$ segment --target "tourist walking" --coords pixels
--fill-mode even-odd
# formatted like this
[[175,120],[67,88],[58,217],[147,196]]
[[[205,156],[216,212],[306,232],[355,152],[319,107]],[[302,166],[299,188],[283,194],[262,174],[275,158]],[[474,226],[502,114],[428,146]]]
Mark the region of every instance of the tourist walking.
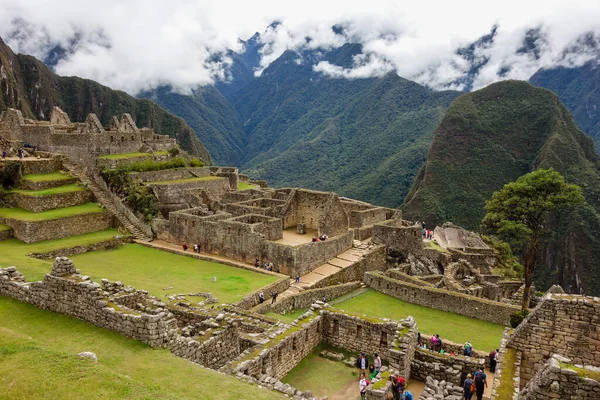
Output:
[[487,377],[484,371],[484,367],[480,367],[479,371],[476,372],[474,380],[475,384],[477,400],[482,400],[485,389],[487,386]]
[[362,352],[357,359],[356,367],[360,369],[362,374],[363,372],[365,375],[367,371],[369,366],[368,360],[365,352]]
[[470,357],[472,353],[472,346],[470,342],[471,341],[466,341],[464,345],[463,355],[466,356]]
[[499,354],[499,349],[496,349],[496,350],[492,352],[489,354],[490,362],[490,372],[495,373],[497,363]]
[[368,384],[366,379],[366,375],[365,372],[361,372],[359,383],[359,388],[361,399],[362,400],[366,400],[366,392]]
[[260,263],[259,258],[256,258],[255,261],[254,265],[257,269],[258,268],[260,267]]
[[299,283],[300,281],[300,276],[301,275],[297,274],[295,279],[295,283]]
[[374,356],[373,365],[376,372],[377,373],[379,373],[381,369],[382,363],[382,361],[378,353],[374,353]]
[[399,376],[399,372],[395,371],[392,378],[392,392],[394,400],[400,400],[405,387],[405,382],[403,377]]
[[466,378],[463,385],[463,396],[465,400],[471,400],[473,393],[475,390],[474,383],[472,379],[472,375],[469,373]]
[[264,303],[265,299],[264,294],[262,291],[259,294],[259,300],[260,304]]
[[276,303],[276,300],[278,295],[277,291],[274,291],[272,294],[272,301],[271,305],[272,304]]
[[187,251],[188,247],[188,245],[184,242],[182,245],[183,251]]
[[274,265],[272,261],[270,261],[268,270],[271,271],[273,271]]

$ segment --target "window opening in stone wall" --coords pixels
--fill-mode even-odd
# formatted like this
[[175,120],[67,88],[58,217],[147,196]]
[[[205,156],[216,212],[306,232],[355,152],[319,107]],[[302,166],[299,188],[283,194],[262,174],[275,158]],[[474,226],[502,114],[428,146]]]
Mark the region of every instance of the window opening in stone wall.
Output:
[[232,233],[231,232],[231,227],[228,227],[228,234]]
[[364,328],[360,325],[357,325],[356,333],[357,337],[363,336],[362,335],[362,328]]
[[309,338],[309,332],[308,330],[309,329],[305,330],[305,341],[308,342]]
[[282,359],[282,353],[281,348],[277,350],[277,355],[278,363],[281,363]]
[[192,227],[195,227],[195,221],[192,221]]
[[293,351],[297,350],[297,348],[296,337],[294,337],[292,341],[292,350],[295,350]]
[[125,142],[125,139],[122,135],[121,140],[121,142]]
[[381,346],[383,347],[387,347],[387,333],[385,332],[381,332],[380,343]]
[[114,137],[112,136],[110,136],[110,141],[113,142],[114,142]]
[[336,319],[334,319],[333,322],[333,330],[332,334],[334,335],[338,335],[339,333],[339,321]]
[[134,141],[134,137],[132,134],[131,139],[133,141]]

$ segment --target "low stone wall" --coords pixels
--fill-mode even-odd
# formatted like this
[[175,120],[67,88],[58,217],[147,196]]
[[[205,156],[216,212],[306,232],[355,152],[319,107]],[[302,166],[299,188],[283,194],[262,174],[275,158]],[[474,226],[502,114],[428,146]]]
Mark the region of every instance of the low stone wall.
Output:
[[10,229],[0,230],[0,241],[7,240],[13,237],[14,230],[11,228]]
[[[433,287],[435,286],[428,282],[418,278],[402,272],[396,269],[390,269],[386,271],[386,275],[393,279],[400,281],[407,282],[418,286]],[[441,275],[440,277],[439,279],[441,279]]]
[[[443,344],[443,348],[446,353],[454,352],[458,356],[463,356],[464,352],[464,344],[459,344],[448,340],[442,337]],[[471,358],[478,360],[479,363],[481,363],[480,359],[485,361],[485,367],[489,369],[490,361],[489,357],[489,353],[479,350],[473,349]],[[421,337],[425,344],[426,342],[429,349],[431,347],[431,336],[429,335],[421,334]]]
[[141,313],[122,306],[110,307],[101,287],[98,283],[82,278],[71,261],[65,258],[56,258],[51,273],[46,275],[42,281],[29,283],[24,283],[20,274],[13,268],[0,269],[0,295],[9,297],[52,311],[72,316],[89,322],[97,326],[112,330],[134,339],[140,340],[152,346],[165,346],[169,339],[169,330],[176,328],[176,321],[169,312],[161,312],[156,315]]
[[60,160],[56,158],[34,158],[30,157],[22,160],[15,160],[5,161],[6,164],[17,163],[21,165],[21,171],[23,175],[30,174],[42,174],[51,173],[60,170],[62,167]]
[[267,301],[253,309],[254,312],[261,314],[269,312],[281,313],[285,314],[294,310],[311,306],[317,300],[321,300],[325,297],[326,300],[330,300],[348,293],[360,287],[360,282],[353,282],[339,285],[307,290],[283,298],[274,304],[271,304],[269,297],[270,293],[264,292]]
[[506,346],[522,352],[521,377],[521,388],[525,386],[541,369],[546,361],[555,353],[573,360],[574,364],[584,364],[600,366],[600,360],[598,356],[600,352],[600,298],[561,294],[547,294],[540,303],[517,328],[509,340]]
[[86,191],[71,192],[42,196],[33,196],[17,193],[12,193],[8,195],[9,201],[17,207],[34,212],[41,212],[54,209],[80,205],[90,201],[92,197],[90,191],[84,190]]
[[155,171],[133,172],[130,174],[133,179],[137,179],[143,182],[151,182],[183,179],[196,177],[209,176],[211,175],[210,171],[208,167],[195,167],[193,168],[183,167],[179,168]]
[[35,181],[23,180],[19,181],[19,188],[26,190],[43,190],[76,183],[78,182],[78,179],[75,177],[67,179],[48,181]]
[[[425,382],[424,392],[419,396],[419,400],[459,400],[463,399],[463,389],[462,387],[449,382],[428,377]],[[473,395],[472,399],[476,399],[476,395]]]
[[299,326],[297,330],[286,335],[272,345],[258,350],[258,354],[252,353],[243,360],[237,361],[231,366],[233,375],[239,373],[251,376],[258,379],[262,375],[267,375],[276,379],[281,379],[286,375],[321,342],[321,325],[322,317],[318,316],[313,319]]
[[93,251],[112,249],[114,249],[125,243],[132,243],[132,236],[121,236],[121,237],[108,240],[87,245],[78,246],[56,250],[45,253],[31,253],[27,255],[30,257],[40,259],[52,259],[58,257],[69,257],[73,255],[81,254]]
[[571,359],[562,357],[554,354],[544,365],[535,376],[519,394],[519,400],[526,400],[567,399],[588,399],[593,400],[600,399],[600,368],[591,366],[574,366]]
[[259,289],[251,294],[244,297],[240,302],[236,304],[237,307],[244,310],[248,310],[260,304],[259,295],[260,292],[263,292],[265,299],[265,303],[262,304],[262,306],[270,305],[271,296],[274,291],[277,291],[277,293],[281,293],[288,289],[290,285],[290,278],[286,276],[281,278],[275,282]]
[[508,325],[510,320],[510,315],[515,312],[519,311],[519,307],[466,295],[441,289],[424,287],[390,278],[378,272],[366,272],[364,278],[365,283],[373,289],[411,303],[445,311],[451,312],[473,318],[504,325]]
[[213,369],[217,369],[221,367],[231,360],[236,358],[240,353],[240,342],[238,333],[235,326],[231,326],[222,330],[207,340],[201,342],[185,337],[176,334],[169,344],[169,350],[174,354],[178,356],[192,361],[200,365]]
[[34,221],[24,221],[5,218],[0,222],[13,227],[15,237],[27,243],[32,243],[47,240],[60,238],[108,229],[113,225],[113,218],[108,212],[100,212],[96,213],[84,214],[54,220]]
[[424,382],[429,376],[437,380],[450,382],[456,385],[460,386],[468,373],[472,373],[478,369],[484,362],[484,360],[471,357],[458,356],[450,356],[446,354],[442,354],[429,350],[417,348],[412,365],[411,373],[410,377]]
[[370,271],[384,271],[386,267],[386,257],[385,246],[377,246],[364,255],[361,259],[355,262],[350,266],[343,268],[339,271],[332,274],[315,283],[314,285],[310,286],[310,289],[330,286],[350,282],[362,281],[365,272]]

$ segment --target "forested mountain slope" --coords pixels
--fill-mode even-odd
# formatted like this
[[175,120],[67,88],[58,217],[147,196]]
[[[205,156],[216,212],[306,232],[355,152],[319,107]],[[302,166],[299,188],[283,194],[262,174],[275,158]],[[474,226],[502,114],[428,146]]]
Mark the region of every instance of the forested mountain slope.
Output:
[[587,202],[584,206],[559,216],[552,222],[556,234],[546,239],[543,252],[547,264],[538,268],[537,282],[542,286],[558,282],[570,291],[586,290],[596,294],[600,293],[600,260],[592,254],[600,254],[600,169],[591,138],[578,129],[571,115],[554,93],[519,81],[504,81],[459,97],[452,103],[435,132],[425,165],[421,170],[406,199],[405,209],[407,217],[435,224],[451,221],[470,229],[478,228],[484,213],[484,204],[491,194],[507,183],[536,168],[555,168],[569,181],[583,186]]
[[594,139],[596,152],[600,152],[600,67],[597,60],[593,60],[578,68],[564,68],[542,69],[537,72],[530,78],[530,82],[536,86],[543,87],[551,90],[556,93],[564,104],[572,114],[579,128],[588,134]]
[[53,106],[59,106],[68,114],[72,121],[81,122],[91,113],[96,113],[102,124],[107,124],[111,116],[129,112],[140,127],[151,127],[157,132],[175,137],[184,149],[210,163],[211,158],[207,150],[184,120],[169,113],[149,100],[140,100],[120,91],[113,90],[96,82],[76,77],[62,77],[55,74],[45,65],[34,57],[21,54],[16,55],[0,38],[0,111],[10,107],[20,109],[27,118],[48,119]]

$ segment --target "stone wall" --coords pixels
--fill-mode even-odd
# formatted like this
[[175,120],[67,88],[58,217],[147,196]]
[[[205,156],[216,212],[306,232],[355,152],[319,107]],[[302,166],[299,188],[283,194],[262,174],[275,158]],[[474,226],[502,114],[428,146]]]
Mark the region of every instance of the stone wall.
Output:
[[227,179],[218,177],[206,177],[206,180],[183,182],[172,181],[174,183],[147,183],[159,201],[159,206],[165,215],[165,210],[173,210],[173,207],[188,208],[188,204],[185,200],[185,191],[193,189],[203,189],[215,196],[219,197],[229,189],[229,184]]
[[293,189],[288,198],[287,202],[282,211],[284,228],[294,227],[300,223],[305,223],[307,228],[317,230],[319,235],[326,234],[331,237],[344,234],[348,231],[348,219],[341,202],[336,193],[320,192],[302,189]]
[[[397,269],[392,269],[385,271],[386,275],[393,279],[400,281],[407,282],[417,286],[434,287],[434,285],[427,281],[423,280],[418,277],[412,276],[401,271]],[[438,280],[441,280],[442,276],[440,274]]]
[[552,355],[538,372],[537,374],[519,394],[519,399],[526,400],[569,399],[593,400],[600,399],[600,368],[592,366],[583,365],[575,366],[571,359],[556,355]]
[[183,168],[178,168],[154,171],[132,172],[131,177],[136,180],[139,180],[143,182],[152,182],[174,180],[184,179],[196,177],[202,177],[211,175],[209,167],[181,167]]
[[381,207],[373,207],[373,208],[362,210],[357,210],[349,212],[349,227],[354,228],[360,228],[380,222],[382,222],[386,220],[388,213],[388,209]]
[[213,369],[218,369],[240,354],[240,340],[236,325],[234,325],[218,331],[216,335],[204,341],[198,341],[178,335],[176,335],[169,344],[169,348],[172,353],[183,358],[190,360],[200,365]]
[[324,298],[328,301],[348,293],[360,287],[360,282],[353,282],[334,286],[330,286],[316,289],[305,290],[281,299],[274,304],[270,304],[269,293],[265,291],[266,302],[253,309],[254,312],[264,314],[268,312],[272,312],[285,314],[297,309],[310,307],[316,300],[320,301]]
[[370,271],[384,271],[386,268],[386,254],[384,246],[377,246],[362,256],[362,258],[351,265],[343,268],[336,272],[322,279],[309,288],[316,288],[325,287],[333,285],[337,285],[350,282],[362,281],[365,272]]
[[19,181],[19,188],[26,190],[43,190],[76,183],[78,182],[78,178],[73,177],[72,178],[59,180],[45,181],[37,181],[23,180]]
[[505,400],[518,399],[518,394],[520,390],[520,371],[522,356],[522,352],[505,347],[512,331],[505,328],[501,341],[499,352],[498,362],[495,370],[491,396],[491,400]]
[[[260,305],[259,294],[261,291],[265,295],[266,302],[261,305],[264,306],[270,305],[271,296],[274,291],[277,291],[277,293],[281,293],[288,289],[290,285],[290,277],[282,277],[282,278],[273,283],[262,288],[244,297],[240,302],[236,304],[237,307],[244,310],[248,310],[259,305]],[[282,300],[287,300],[287,298]]]
[[352,247],[353,239],[353,235],[352,231],[346,231],[344,234],[333,237],[321,242],[312,242],[296,246],[293,246],[271,241],[264,241],[262,253],[263,257],[273,261],[275,265],[279,267],[281,273],[294,277],[298,274],[302,275],[309,272]]
[[471,357],[458,356],[451,356],[424,349],[417,348],[412,365],[411,379],[412,378],[425,382],[428,376],[436,380],[450,382],[456,385],[460,386],[468,373],[472,373],[478,369],[484,362],[485,360]]
[[[455,343],[450,341],[445,338],[442,338],[443,344],[443,348],[446,353],[454,352],[458,356],[463,356],[464,344]],[[472,359],[477,360],[480,364],[482,360],[485,362],[485,366],[489,369],[489,353],[480,350],[474,349],[472,351]],[[421,334],[421,337],[425,344],[426,342],[429,350],[432,348],[431,336],[429,335]]]
[[521,388],[544,367],[545,362],[555,353],[573,360],[575,364],[600,366],[600,360],[598,356],[600,352],[600,298],[560,294],[547,294],[541,302],[517,328],[509,340],[507,346],[523,352],[521,371]]
[[51,273],[46,275],[41,282],[25,283],[15,276],[21,275],[12,268],[0,269],[0,295],[10,297],[52,311],[72,316],[89,322],[97,326],[112,330],[134,339],[140,340],[152,346],[165,346],[169,338],[169,330],[176,328],[176,321],[170,313],[162,312],[153,315],[137,312],[122,306],[110,307],[99,284],[79,275],[72,262],[65,258],[56,258]]
[[26,243],[30,243],[76,235],[108,229],[113,225],[113,218],[108,212],[97,212],[52,220],[36,221],[28,221],[16,220],[8,218],[0,218],[0,222],[12,227],[14,231],[14,236]]
[[366,272],[364,278],[365,283],[373,289],[411,303],[445,311],[456,313],[465,316],[499,324],[508,325],[510,320],[510,315],[515,312],[519,311],[519,307],[449,291],[441,289],[418,286],[408,282],[404,282],[387,277],[381,273],[373,272]]
[[30,174],[43,174],[50,173],[61,170],[62,166],[60,160],[56,158],[34,158],[31,157],[20,160],[7,160],[3,162],[7,165],[14,163],[21,165],[21,172],[23,175]]
[[280,338],[272,340],[276,343],[270,343],[263,347],[258,347],[257,351],[253,352],[248,356],[241,360],[235,361],[231,367],[234,374],[239,373],[257,378],[264,374],[277,379],[281,379],[286,375],[321,342],[321,326],[322,316],[316,316],[315,318],[307,322],[301,324],[294,330],[290,330]]
[[69,257],[73,255],[81,254],[92,251],[104,250],[117,248],[124,243],[132,243],[132,236],[122,236],[95,243],[56,250],[44,253],[32,253],[28,254],[29,257],[41,259],[52,259],[58,257]]
[[9,193],[7,197],[9,201],[17,207],[34,212],[41,212],[54,209],[74,206],[83,204],[92,200],[91,192],[87,190],[83,190],[83,191],[60,193],[42,196],[34,196],[17,193]]

